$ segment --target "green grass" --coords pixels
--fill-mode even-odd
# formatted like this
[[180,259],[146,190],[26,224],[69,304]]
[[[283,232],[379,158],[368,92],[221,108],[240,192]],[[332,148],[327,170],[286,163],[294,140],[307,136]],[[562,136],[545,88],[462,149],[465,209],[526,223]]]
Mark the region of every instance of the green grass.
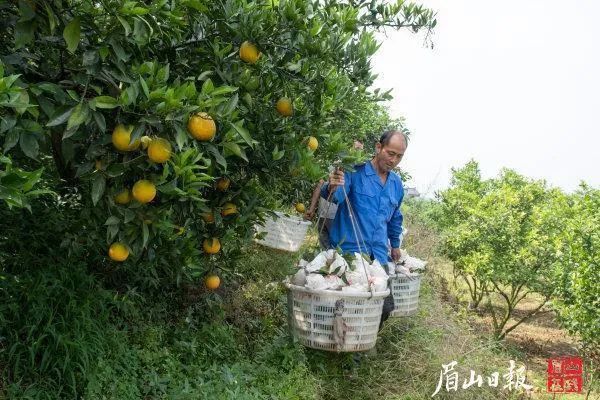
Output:
[[[86,290],[73,291],[68,310],[79,304],[86,304],[84,316],[74,313],[71,319],[84,318],[85,324],[73,320],[68,328],[81,346],[72,348],[72,359],[89,358],[82,368],[63,359],[55,360],[67,366],[64,376],[75,370],[75,383],[58,382],[52,372],[38,370],[33,378],[14,382],[5,373],[0,384],[0,398],[62,399],[69,398],[126,400],[131,399],[318,399],[328,400],[429,399],[436,387],[442,365],[456,360],[461,384],[471,369],[483,375],[496,371],[504,374],[512,357],[521,366],[522,353],[490,341],[470,324],[465,310],[445,301],[450,289],[440,276],[431,272],[426,275],[422,286],[419,312],[414,316],[388,320],[380,334],[376,354],[363,355],[357,367],[351,354],[335,354],[303,348],[290,339],[286,323],[286,293],[281,281],[290,272],[299,255],[252,246],[246,252],[243,262],[234,274],[224,274],[222,287],[215,293],[207,293],[198,282],[158,296],[124,295],[95,321],[93,317],[94,308],[111,304],[104,291],[90,281]],[[447,394],[443,389],[436,397],[442,399],[521,399],[517,393],[488,388],[486,384],[481,388],[472,388]],[[528,381],[534,378],[537,386],[543,385],[542,381],[528,373]],[[432,251],[425,242],[420,241],[421,251]],[[33,314],[19,316],[24,321],[33,321]],[[443,261],[433,258],[432,271]],[[36,342],[36,336],[23,345]],[[46,303],[51,304],[54,300],[46,298]],[[39,296],[45,291],[34,291]],[[100,298],[94,293],[104,293]]]

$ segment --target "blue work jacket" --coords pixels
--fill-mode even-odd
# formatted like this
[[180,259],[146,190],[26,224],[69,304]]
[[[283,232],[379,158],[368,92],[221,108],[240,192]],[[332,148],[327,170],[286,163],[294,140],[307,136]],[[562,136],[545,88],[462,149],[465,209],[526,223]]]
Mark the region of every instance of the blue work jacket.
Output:
[[[355,172],[344,172],[345,183],[344,187],[356,218],[359,231],[355,235],[350,216],[348,205],[345,200],[343,187],[338,187],[332,195],[330,200],[339,206],[337,213],[330,230],[331,247],[340,247],[344,253],[357,252],[361,251],[376,259],[383,264],[388,261],[388,239],[392,248],[399,248],[403,217],[399,208],[404,195],[404,191],[401,179],[394,171],[389,173],[385,184],[383,184],[370,162],[356,166]],[[329,183],[322,185],[321,197],[328,198]]]

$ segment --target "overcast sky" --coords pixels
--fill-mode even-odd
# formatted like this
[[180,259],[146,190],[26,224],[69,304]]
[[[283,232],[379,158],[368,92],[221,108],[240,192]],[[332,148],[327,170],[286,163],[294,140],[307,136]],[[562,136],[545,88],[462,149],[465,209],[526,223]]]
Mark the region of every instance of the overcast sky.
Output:
[[495,176],[501,167],[509,167],[526,176],[546,179],[549,184],[572,192],[582,179],[596,187],[600,187],[600,52],[600,25],[596,20],[600,13],[600,1],[590,0],[557,1],[553,0],[530,0],[495,2],[468,0],[426,0],[421,3],[437,10],[438,23],[433,37],[434,49],[423,47],[423,35],[413,35],[406,31],[388,33],[379,52],[372,62],[379,77],[377,86],[393,89],[394,100],[389,105],[394,116],[405,116],[413,136],[402,164],[413,176],[411,183],[424,194],[448,186],[451,167],[461,166],[472,158],[479,162],[484,177]]

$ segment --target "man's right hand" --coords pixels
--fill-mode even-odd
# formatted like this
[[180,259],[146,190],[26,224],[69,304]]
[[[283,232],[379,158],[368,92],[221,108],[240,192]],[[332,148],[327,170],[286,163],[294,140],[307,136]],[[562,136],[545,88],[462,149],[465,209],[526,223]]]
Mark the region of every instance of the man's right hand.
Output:
[[344,177],[344,172],[340,169],[336,169],[330,173],[329,178],[329,192],[332,193],[336,190],[338,186],[342,186],[345,184]]

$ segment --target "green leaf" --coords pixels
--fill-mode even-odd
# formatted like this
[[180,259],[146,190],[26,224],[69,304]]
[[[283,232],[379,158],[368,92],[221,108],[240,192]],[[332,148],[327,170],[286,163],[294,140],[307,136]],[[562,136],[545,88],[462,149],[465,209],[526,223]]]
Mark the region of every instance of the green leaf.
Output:
[[149,89],[145,80],[141,77],[140,78],[140,86],[141,86],[144,93],[147,99],[151,98],[150,97]]
[[38,160],[37,158],[39,151],[39,145],[36,136],[33,134],[28,134],[24,133],[20,135],[20,139],[19,143],[22,150],[27,157]]
[[3,153],[4,152],[5,153],[9,151],[11,149],[18,143],[20,135],[20,130],[18,129],[11,129],[5,136]]
[[47,2],[44,2],[44,6],[47,14],[48,16],[48,22],[50,30],[50,34],[53,36],[55,30],[59,23],[58,19],[52,9],[48,4]]
[[113,50],[115,54],[121,61],[126,62],[130,59],[130,54],[126,53],[122,46],[117,42],[114,40],[112,40],[111,43]]
[[78,18],[74,18],[68,23],[63,32],[63,37],[67,45],[67,48],[70,53],[74,53],[78,46],[80,39],[81,34],[80,19]]
[[97,174],[94,178],[92,182],[92,190],[91,194],[93,203],[95,206],[104,193],[105,189],[106,183],[105,177],[101,174]]
[[130,144],[131,144],[142,136],[146,129],[146,124],[144,123],[141,123],[137,124],[132,132],[130,139]]
[[67,130],[71,130],[76,128],[84,122],[88,116],[89,109],[86,103],[79,103],[74,109],[68,121],[67,126]]
[[106,173],[107,173],[109,177],[116,177],[122,175],[125,171],[125,167],[123,164],[119,163],[114,163],[116,164],[111,164],[107,169]]
[[189,137],[186,130],[181,127],[178,123],[175,123],[174,125],[176,132],[175,139],[178,147],[180,151],[184,149],[182,148],[187,144]]
[[51,127],[60,125],[67,121],[72,113],[76,107],[72,107],[68,108],[66,107],[62,107],[56,111],[54,115],[46,125],[47,127]]
[[229,101],[225,106],[222,114],[229,115],[234,111],[237,106],[239,99],[239,97],[237,93],[235,95],[231,97]]
[[34,38],[34,32],[35,24],[28,22],[20,22],[15,25],[14,31],[15,43],[15,49],[18,49],[32,42]]
[[247,157],[245,153],[237,143],[231,142],[225,142],[224,144],[223,142],[223,147],[228,150],[235,155],[243,159],[248,162],[248,161]]
[[143,239],[143,248],[146,248],[149,236],[149,231],[148,227],[146,223],[142,223]]
[[227,86],[221,86],[213,90],[212,92],[211,95],[215,96],[232,93],[237,91],[238,89],[237,87]]
[[94,119],[101,133],[105,132],[106,130],[106,124],[105,119],[103,114],[97,111],[94,111],[93,114]]
[[0,122],[0,133],[2,133],[6,132],[10,130],[15,126],[17,121],[15,117],[8,115],[4,117],[3,117],[1,121]]
[[129,23],[122,17],[120,16],[116,16],[123,27],[125,31],[125,36],[129,36],[129,35],[131,31],[131,27]]
[[146,44],[149,40],[150,36],[145,22],[144,21],[140,19],[136,19],[134,22],[134,29],[133,36],[135,40],[138,44],[142,45]]
[[211,79],[209,77],[203,84],[201,89],[201,93],[206,95],[211,94],[214,89],[214,85]]
[[283,157],[285,152],[284,150],[279,151],[278,146],[276,145],[272,153],[272,159],[275,161],[277,161]]
[[223,166],[224,170],[228,169],[227,168],[227,164],[226,160],[221,154],[215,146],[211,144],[207,145],[208,150],[213,154],[217,163]]
[[106,221],[106,222],[103,224],[107,226],[110,225],[118,225],[120,221],[118,217],[114,216],[110,216]]
[[202,13],[208,11],[207,7],[203,3],[198,0],[185,0],[181,3],[183,3],[183,5],[194,9]]
[[79,165],[77,168],[75,176],[78,177],[82,176],[91,171],[95,163],[89,162]]
[[18,22],[24,22],[33,20],[35,17],[35,12],[32,7],[31,3],[29,1],[19,0],[19,9],[21,17]]
[[232,126],[244,140],[252,149],[253,147],[253,143],[252,138],[250,134],[247,129],[246,129],[242,126],[244,121],[242,120],[235,123],[231,123]]
[[114,97],[108,96],[96,96],[92,101],[94,105],[96,108],[107,109],[112,109],[118,106],[118,101]]

